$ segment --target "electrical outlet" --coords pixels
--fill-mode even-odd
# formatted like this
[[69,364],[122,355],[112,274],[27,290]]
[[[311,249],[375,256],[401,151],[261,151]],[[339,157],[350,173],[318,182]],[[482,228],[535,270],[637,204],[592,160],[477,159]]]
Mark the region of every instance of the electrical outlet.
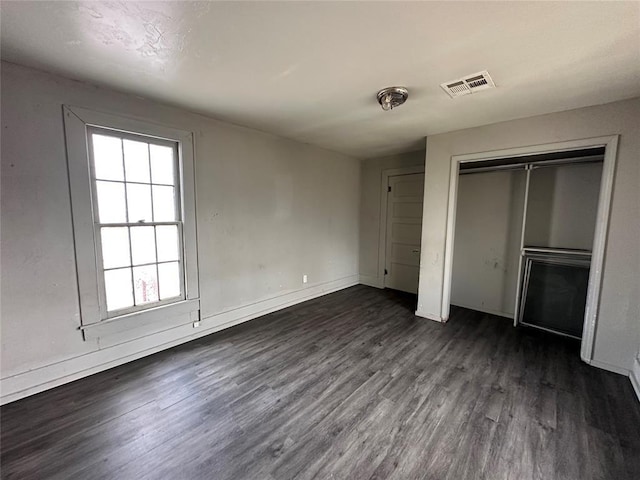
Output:
[[200,325],[200,321],[197,321],[193,322],[192,326],[194,327],[192,328],[198,328]]
[[302,276],[304,277],[303,278],[302,280],[303,284],[306,284],[308,280],[308,276],[306,274]]

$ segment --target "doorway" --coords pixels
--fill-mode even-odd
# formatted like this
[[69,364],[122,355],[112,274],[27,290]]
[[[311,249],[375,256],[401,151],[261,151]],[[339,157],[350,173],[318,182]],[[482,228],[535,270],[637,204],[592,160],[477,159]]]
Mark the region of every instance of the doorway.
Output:
[[[515,159],[519,157],[521,163],[531,162],[534,156],[563,155],[563,152],[597,148],[603,149],[602,168],[601,178],[598,187],[596,213],[589,274],[581,344],[581,359],[591,364],[602,276],[606,238],[610,209],[618,139],[618,135],[607,137],[601,137],[495,151],[474,154],[456,155],[451,158],[451,162],[445,255],[445,262],[441,312],[443,320],[448,318],[451,298],[453,251],[454,247],[457,198],[458,192],[458,178],[462,169],[468,167],[472,168],[487,165],[489,161],[499,163],[506,158]],[[525,238],[523,229],[522,234],[523,243]],[[515,308],[518,317],[518,303]]]
[[410,174],[387,176],[385,240],[384,287],[415,294],[418,292],[423,199],[424,193],[424,173],[414,173]]

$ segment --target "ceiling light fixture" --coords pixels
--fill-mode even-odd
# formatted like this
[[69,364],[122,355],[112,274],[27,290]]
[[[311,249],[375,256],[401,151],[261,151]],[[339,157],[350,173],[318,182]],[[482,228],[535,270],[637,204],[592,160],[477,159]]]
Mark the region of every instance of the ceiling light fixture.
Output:
[[387,111],[404,104],[408,97],[408,90],[404,87],[395,86],[393,87],[388,87],[381,90],[377,93],[377,99],[383,110]]

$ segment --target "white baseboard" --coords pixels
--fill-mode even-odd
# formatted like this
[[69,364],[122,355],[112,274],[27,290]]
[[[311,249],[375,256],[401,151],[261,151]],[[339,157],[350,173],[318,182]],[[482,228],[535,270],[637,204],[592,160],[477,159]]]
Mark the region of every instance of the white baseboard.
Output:
[[640,357],[636,356],[633,364],[632,369],[629,375],[631,382],[639,401],[640,401]]
[[442,323],[445,323],[445,321],[441,316],[420,310],[416,310],[414,315],[434,321]]
[[0,381],[1,385],[0,405],[5,404],[108,369],[210,334],[302,302],[359,284],[359,275],[353,275],[340,279],[315,285],[210,316],[201,320],[201,327],[195,331],[191,324],[177,326],[151,335],[90,352],[86,354],[4,378]]
[[359,278],[359,283],[365,285],[377,288],[383,289],[384,287],[384,283],[382,279],[376,276],[360,275]]

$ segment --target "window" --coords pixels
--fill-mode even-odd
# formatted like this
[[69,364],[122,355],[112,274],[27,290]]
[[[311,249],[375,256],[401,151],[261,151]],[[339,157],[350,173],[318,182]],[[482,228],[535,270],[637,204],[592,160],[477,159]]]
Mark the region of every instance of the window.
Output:
[[182,227],[177,162],[177,143],[90,127],[88,131],[94,205],[95,237],[97,241],[99,263],[103,317],[111,317],[124,313],[184,299],[181,238]]
[[65,107],[65,120],[67,141],[82,325],[85,336],[101,336],[154,322],[189,322],[199,310],[195,230],[195,209],[193,179],[193,147],[190,133],[72,107]]

